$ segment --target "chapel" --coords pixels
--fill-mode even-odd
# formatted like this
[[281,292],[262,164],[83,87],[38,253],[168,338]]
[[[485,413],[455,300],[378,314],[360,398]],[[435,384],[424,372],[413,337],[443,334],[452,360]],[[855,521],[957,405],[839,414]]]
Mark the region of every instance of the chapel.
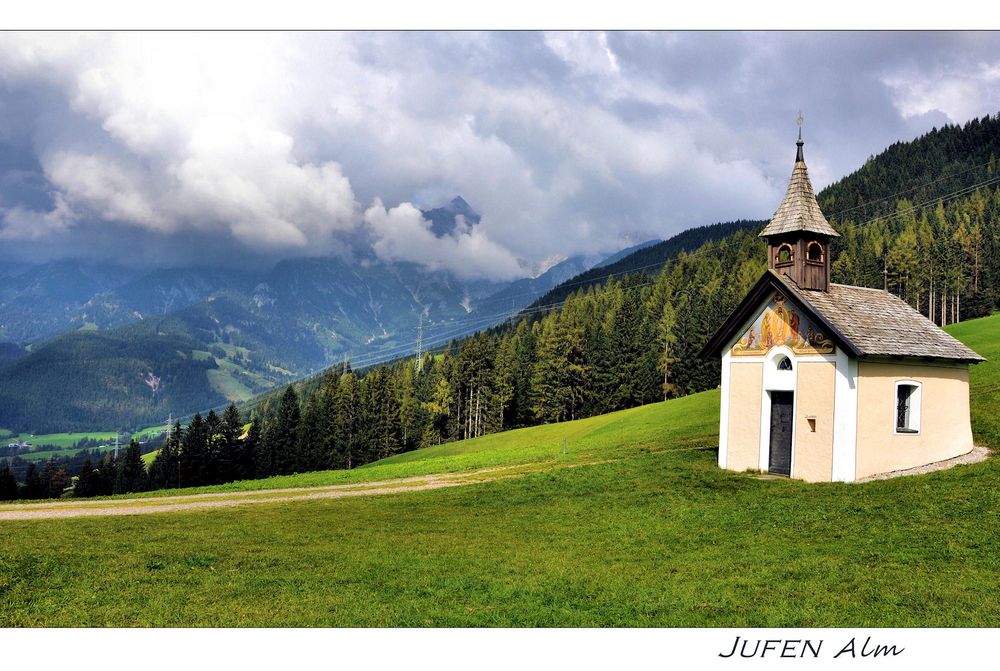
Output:
[[808,174],[800,131],[794,167],[784,200],[760,234],[767,241],[768,269],[705,346],[702,357],[721,357],[721,402],[718,465],[734,471],[754,470],[810,481],[854,481],[869,476],[916,467],[962,455],[973,449],[969,401],[969,365],[985,360],[899,298],[882,289],[831,283],[830,242],[839,235],[820,210]]

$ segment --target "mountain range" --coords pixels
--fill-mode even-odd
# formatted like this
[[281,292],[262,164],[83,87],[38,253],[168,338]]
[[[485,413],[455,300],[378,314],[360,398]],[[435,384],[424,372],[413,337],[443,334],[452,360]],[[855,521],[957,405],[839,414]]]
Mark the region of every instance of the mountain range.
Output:
[[[272,387],[348,358],[356,367],[407,354],[421,341],[426,348],[489,326],[511,316],[561,282],[584,271],[603,259],[572,256],[537,276],[506,282],[460,280],[450,273],[404,262],[388,263],[372,256],[360,258],[314,257],[285,260],[259,272],[221,268],[136,269],[118,265],[62,260],[15,270],[0,278],[0,427],[35,433],[144,425],[231,400],[243,400]],[[422,211],[437,235],[447,235],[460,226],[477,225],[481,217],[459,196],[443,207]]]

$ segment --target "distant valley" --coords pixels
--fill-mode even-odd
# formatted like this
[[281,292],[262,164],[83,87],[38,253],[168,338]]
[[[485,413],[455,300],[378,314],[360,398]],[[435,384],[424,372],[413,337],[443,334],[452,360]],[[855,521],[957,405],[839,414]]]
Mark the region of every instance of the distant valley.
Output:
[[[462,281],[445,271],[433,271],[411,263],[388,263],[373,257],[353,259],[325,257],[289,259],[260,272],[213,268],[153,269],[145,272],[121,266],[66,260],[17,269],[0,278],[0,427],[15,431],[54,432],[143,426],[231,400],[241,400],[348,358],[355,366],[408,354],[421,338],[426,348],[489,326],[514,314],[565,280],[587,270],[603,259],[575,257],[557,263],[539,276],[510,282]],[[446,236],[461,219],[474,225],[480,218],[464,200],[458,197],[444,207],[423,212],[436,234]]]

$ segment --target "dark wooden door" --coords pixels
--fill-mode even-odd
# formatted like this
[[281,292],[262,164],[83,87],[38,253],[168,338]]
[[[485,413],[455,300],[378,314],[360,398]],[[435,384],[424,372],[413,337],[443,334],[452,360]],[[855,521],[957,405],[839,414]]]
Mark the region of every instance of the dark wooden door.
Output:
[[793,392],[785,391],[771,392],[770,447],[768,472],[790,476],[792,440]]

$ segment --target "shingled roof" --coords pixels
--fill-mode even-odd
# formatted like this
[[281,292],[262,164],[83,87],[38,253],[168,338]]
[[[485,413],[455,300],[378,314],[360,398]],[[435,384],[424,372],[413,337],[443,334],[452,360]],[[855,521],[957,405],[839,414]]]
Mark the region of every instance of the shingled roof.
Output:
[[829,291],[805,290],[798,287],[791,279],[768,269],[701,352],[702,357],[716,357],[756,313],[775,290],[780,291],[812,317],[836,343],[854,357],[880,356],[947,360],[974,364],[985,359],[933,323],[899,298],[882,290],[830,283]]
[[790,181],[784,198],[770,221],[760,234],[761,237],[771,236],[800,231],[806,231],[834,237],[839,235],[826,219],[818,205],[808,174],[802,151],[803,143],[801,137],[797,143],[798,150]]
[[[829,291],[793,289],[799,293],[866,356],[910,357],[944,359],[968,362],[979,362],[985,359],[950,335],[898,297],[883,290],[830,283]],[[785,278],[781,278],[787,286],[794,286]]]

